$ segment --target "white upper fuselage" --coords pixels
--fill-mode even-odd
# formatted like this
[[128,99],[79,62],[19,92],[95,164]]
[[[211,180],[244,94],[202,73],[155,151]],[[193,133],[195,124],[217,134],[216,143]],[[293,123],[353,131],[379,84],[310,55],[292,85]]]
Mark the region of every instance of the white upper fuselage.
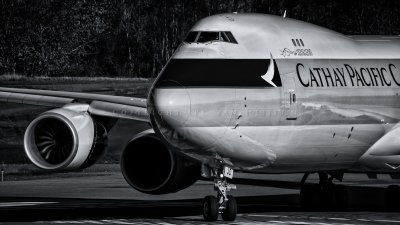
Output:
[[[217,156],[237,169],[260,172],[296,172],[345,169],[350,170],[394,172],[393,165],[400,164],[400,150],[392,136],[398,132],[396,126],[400,118],[400,101],[398,95],[400,83],[400,37],[361,36],[349,37],[327,29],[292,19],[260,14],[223,14],[205,18],[197,23],[190,31],[197,37],[194,41],[182,43],[153,85],[148,103],[152,125],[156,132],[177,151],[196,159],[205,162]],[[202,32],[212,32],[218,32],[220,39],[230,31],[236,42],[216,40],[199,43]]]
[[[346,36],[337,32],[311,24],[296,20],[269,15],[259,14],[222,14],[208,17],[199,21],[190,31],[231,31],[239,44],[233,46],[228,43],[220,42],[211,43],[182,45],[175,54],[173,58],[230,58],[249,59],[259,58],[264,59],[269,57],[271,52],[275,59],[284,58],[302,58],[301,56],[291,55],[286,57],[282,55],[282,50],[288,48],[292,50],[299,49],[311,49],[313,54],[310,58],[323,59],[400,59],[400,36]],[[290,39],[302,39],[305,47],[295,47]]]

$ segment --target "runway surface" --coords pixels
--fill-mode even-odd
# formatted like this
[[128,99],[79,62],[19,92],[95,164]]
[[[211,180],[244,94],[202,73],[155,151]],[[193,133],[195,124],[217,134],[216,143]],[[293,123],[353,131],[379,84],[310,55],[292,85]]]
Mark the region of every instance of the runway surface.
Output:
[[[75,176],[59,178],[44,178],[32,180],[6,181],[0,184],[0,222],[12,222],[16,224],[148,224],[207,224],[202,220],[201,211],[201,203],[203,196],[214,194],[212,182],[200,181],[191,187],[178,193],[157,196],[145,195],[134,190],[126,183],[120,173],[112,173],[84,174],[80,176]],[[232,194],[236,196],[238,204],[238,216],[236,221],[229,224],[385,224],[400,224],[400,214],[396,212],[387,212],[383,206],[383,188],[389,184],[398,182],[384,177],[377,180],[369,180],[363,175],[345,175],[345,183],[349,186],[350,206],[346,211],[305,211],[298,205],[298,185],[301,175],[271,175],[265,176],[257,175],[237,174],[238,180],[238,187]],[[317,182],[316,176],[312,176],[308,181]],[[222,220],[216,224],[226,224]],[[251,182],[255,178],[262,180]],[[256,186],[247,184],[258,184]]]

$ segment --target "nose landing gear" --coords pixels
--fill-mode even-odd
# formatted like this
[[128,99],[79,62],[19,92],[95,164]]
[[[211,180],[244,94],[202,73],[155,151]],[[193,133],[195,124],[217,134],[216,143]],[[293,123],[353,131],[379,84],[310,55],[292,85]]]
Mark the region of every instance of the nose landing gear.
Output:
[[231,195],[226,195],[229,191],[236,188],[235,184],[230,184],[227,179],[233,179],[233,169],[222,165],[220,165],[216,168],[211,170],[211,174],[214,179],[214,188],[217,192],[217,197],[213,196],[205,196],[203,203],[203,216],[206,221],[216,221],[220,213],[222,218],[225,221],[234,221],[236,217],[237,211],[237,204],[235,198]]

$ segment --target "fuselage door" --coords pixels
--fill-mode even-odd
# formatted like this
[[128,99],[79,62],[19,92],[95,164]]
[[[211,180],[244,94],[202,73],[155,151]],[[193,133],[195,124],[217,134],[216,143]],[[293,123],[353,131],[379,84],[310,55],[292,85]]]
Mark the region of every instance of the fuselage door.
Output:
[[294,78],[290,77],[287,77],[283,79],[283,102],[284,114],[287,120],[296,120],[297,118],[297,100],[295,84]]

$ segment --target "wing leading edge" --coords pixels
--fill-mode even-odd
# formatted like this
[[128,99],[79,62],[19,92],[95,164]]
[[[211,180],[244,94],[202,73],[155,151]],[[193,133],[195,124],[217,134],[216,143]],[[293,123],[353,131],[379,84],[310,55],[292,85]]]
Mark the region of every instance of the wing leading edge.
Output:
[[114,96],[98,94],[70,92],[62,91],[41,90],[9,88],[0,87],[0,102],[10,102],[14,103],[34,105],[54,107],[61,107],[66,104],[76,102],[83,102],[89,104],[89,112],[93,114],[98,115],[117,118],[130,119],[148,122],[149,120],[147,110],[147,104],[146,99],[120,96]]

